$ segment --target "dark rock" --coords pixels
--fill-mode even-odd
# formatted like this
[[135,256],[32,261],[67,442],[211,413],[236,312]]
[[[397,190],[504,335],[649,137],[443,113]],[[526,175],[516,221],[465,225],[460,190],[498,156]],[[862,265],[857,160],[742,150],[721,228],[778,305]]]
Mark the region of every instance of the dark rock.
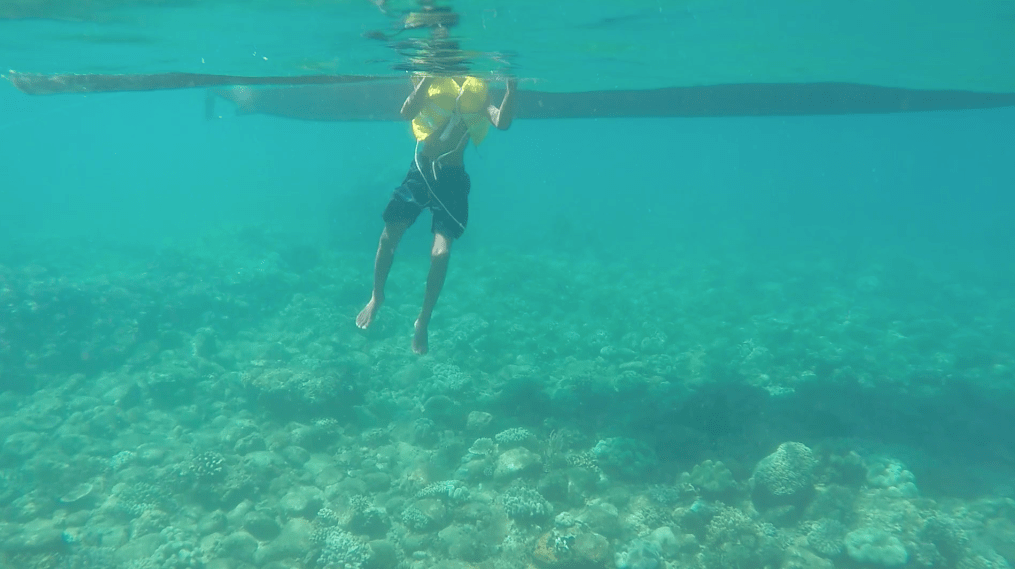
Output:
[[269,541],[278,536],[281,531],[279,524],[273,519],[262,513],[258,512],[251,512],[245,517],[243,527],[253,536],[262,541]]

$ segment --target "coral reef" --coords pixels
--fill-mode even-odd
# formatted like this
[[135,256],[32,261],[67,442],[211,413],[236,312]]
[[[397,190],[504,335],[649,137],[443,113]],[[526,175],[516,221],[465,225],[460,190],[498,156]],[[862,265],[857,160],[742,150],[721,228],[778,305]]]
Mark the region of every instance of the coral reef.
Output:
[[536,541],[532,556],[538,565],[547,569],[566,569],[575,567],[593,569],[605,568],[607,563],[612,562],[612,549],[607,539],[603,536],[587,530],[580,526],[574,526],[564,529],[554,529],[542,534]]
[[332,528],[315,533],[313,540],[321,545],[321,550],[316,559],[316,566],[322,569],[361,569],[370,558],[370,550],[367,544],[348,533],[338,529]]
[[419,499],[429,497],[436,497],[447,498],[451,500],[463,500],[468,499],[469,494],[469,490],[461,481],[455,480],[447,480],[429,484],[414,495],[412,499]]
[[877,528],[863,527],[850,532],[845,537],[845,544],[847,552],[850,558],[859,563],[890,567],[895,567],[905,565],[909,559],[909,555],[901,540],[885,531]]
[[608,473],[627,479],[643,478],[655,467],[658,461],[654,450],[643,442],[628,438],[617,437],[600,440],[593,448],[591,452],[598,466]]
[[845,547],[846,527],[841,523],[832,519],[823,518],[811,524],[806,534],[807,545],[815,552],[827,558],[833,558],[839,555]]
[[537,520],[547,518],[553,514],[553,507],[537,490],[524,486],[517,485],[511,487],[501,494],[499,500],[505,511],[511,518],[522,521]]
[[664,561],[662,555],[659,545],[654,542],[645,540],[636,540],[628,545],[626,549],[616,554],[616,565],[617,569],[657,569],[663,566]]
[[768,524],[757,522],[741,511],[730,507],[720,509],[708,524],[705,534],[705,547],[702,553],[702,563],[705,569],[762,567],[772,565],[777,565],[783,554],[782,538],[774,528]]
[[[127,272],[112,265],[83,269],[0,265],[0,552],[3,566],[48,569],[277,569],[285,567],[340,569],[713,569],[1006,568],[1015,560],[1015,502],[1002,450],[1010,447],[1011,360],[999,318],[1009,309],[965,291],[976,318],[939,307],[931,315],[869,302],[890,287],[885,275],[815,276],[827,289],[810,291],[812,305],[785,300],[807,296],[779,268],[737,270],[701,258],[696,271],[664,269],[647,284],[625,264],[558,265],[544,257],[477,259],[462,269],[468,277],[449,285],[427,357],[416,357],[402,344],[413,323],[396,290],[378,326],[366,332],[344,325],[359,307],[370,260],[291,242],[271,232],[250,229],[191,248],[169,247]],[[498,284],[508,273],[509,267],[537,265],[524,294]],[[549,292],[565,278],[584,283],[568,296]],[[976,424],[947,404],[958,401],[977,409]],[[729,280],[758,293],[740,295]],[[938,286],[942,298],[959,294]]]
[[514,446],[524,445],[534,439],[534,435],[527,429],[520,427],[515,427],[501,432],[495,435],[494,440],[503,448],[508,449]]
[[739,486],[735,480],[732,473],[722,461],[706,460],[694,466],[691,472],[682,474],[678,482],[684,484],[689,484],[706,496],[718,499],[728,498],[735,495],[739,492]]
[[762,459],[755,468],[751,480],[754,502],[761,506],[771,506],[791,504],[801,504],[810,497],[814,483],[814,471],[818,463],[810,449],[801,443],[790,442],[780,444],[776,451]]

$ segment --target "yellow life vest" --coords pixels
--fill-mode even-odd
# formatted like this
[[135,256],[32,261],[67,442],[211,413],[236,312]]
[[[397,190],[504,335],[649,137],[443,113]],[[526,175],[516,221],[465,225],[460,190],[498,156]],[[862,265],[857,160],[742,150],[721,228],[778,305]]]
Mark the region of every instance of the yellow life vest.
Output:
[[[422,141],[434,133],[445,137],[459,120],[464,123],[474,144],[479,145],[487,133],[490,123],[486,112],[487,98],[487,84],[477,77],[454,78],[448,77],[434,77],[430,85],[427,94],[427,102],[412,122],[413,132],[418,141]],[[422,76],[417,76],[412,79],[417,84],[422,80]]]

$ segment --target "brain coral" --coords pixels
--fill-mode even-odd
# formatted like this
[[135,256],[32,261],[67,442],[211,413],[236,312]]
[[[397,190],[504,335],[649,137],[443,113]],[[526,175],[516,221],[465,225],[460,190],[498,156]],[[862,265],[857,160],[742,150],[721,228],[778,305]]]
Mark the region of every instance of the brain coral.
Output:
[[810,448],[800,443],[789,442],[780,444],[776,451],[762,459],[756,466],[751,481],[755,505],[768,506],[798,503],[809,495],[814,483],[814,471],[817,461]]

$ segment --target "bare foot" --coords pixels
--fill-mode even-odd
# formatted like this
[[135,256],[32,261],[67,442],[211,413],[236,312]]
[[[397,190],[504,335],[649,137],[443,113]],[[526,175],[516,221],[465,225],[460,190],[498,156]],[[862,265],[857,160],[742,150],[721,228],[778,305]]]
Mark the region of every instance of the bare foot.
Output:
[[361,329],[366,330],[370,325],[377,311],[380,307],[383,300],[372,296],[371,300],[367,304],[358,315],[356,319],[356,325]]
[[412,348],[415,353],[421,355],[426,354],[428,350],[428,335],[427,324],[417,319],[414,325],[415,329],[414,337],[412,343]]

